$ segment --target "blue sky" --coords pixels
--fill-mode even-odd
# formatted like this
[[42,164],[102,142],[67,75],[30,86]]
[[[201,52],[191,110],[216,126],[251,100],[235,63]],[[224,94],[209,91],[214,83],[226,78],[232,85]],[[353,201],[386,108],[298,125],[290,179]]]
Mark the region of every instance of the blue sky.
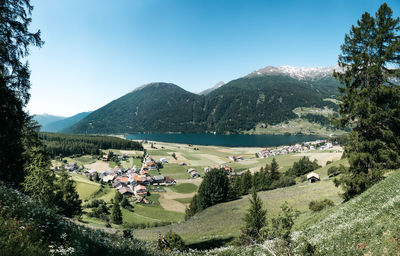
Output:
[[[373,14],[384,1],[354,0],[295,1],[291,0],[238,1],[232,0],[108,0],[33,0],[34,9],[31,29],[40,29],[45,43],[41,49],[32,49],[29,59],[32,72],[31,79],[32,86],[30,103],[27,108],[31,114],[47,113],[56,115],[69,116],[77,113],[96,109],[144,84],[160,81],[174,83],[191,92],[198,92],[213,86],[220,81],[227,82],[245,75],[255,70],[269,65],[314,66],[330,66],[335,65],[345,35],[366,10]],[[387,1],[394,12],[395,17],[399,16],[400,1]]]

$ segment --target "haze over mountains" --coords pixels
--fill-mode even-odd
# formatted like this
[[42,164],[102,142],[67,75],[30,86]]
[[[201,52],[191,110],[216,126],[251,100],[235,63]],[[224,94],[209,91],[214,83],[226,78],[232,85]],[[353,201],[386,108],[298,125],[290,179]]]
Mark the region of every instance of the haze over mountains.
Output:
[[337,97],[339,84],[331,75],[335,67],[321,68],[299,68],[286,66],[278,67],[268,66],[253,72],[248,75],[225,84],[219,83],[214,87],[197,94],[185,90],[174,84],[160,82],[144,85],[98,109],[62,131],[76,133],[124,133],[147,132],[179,132],[192,133],[215,132],[221,133],[230,132],[234,133],[252,129],[259,123],[276,124],[298,117],[292,110],[298,107],[322,107],[337,108],[335,104],[324,99]]
[[41,129],[40,130],[44,132],[60,132],[66,128],[71,126],[87,116],[87,115],[91,113],[91,111],[87,112],[82,112],[70,117],[66,117],[54,116],[46,114],[39,115],[35,115],[34,119],[41,125]]

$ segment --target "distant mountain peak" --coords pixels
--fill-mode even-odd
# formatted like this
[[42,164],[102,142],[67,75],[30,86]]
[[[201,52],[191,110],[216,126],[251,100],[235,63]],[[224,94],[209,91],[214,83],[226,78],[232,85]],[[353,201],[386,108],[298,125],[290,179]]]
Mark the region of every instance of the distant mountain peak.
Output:
[[145,84],[141,86],[138,87],[131,92],[133,92],[141,90],[145,88],[149,88],[153,87],[157,88],[158,87],[169,87],[182,88],[172,83],[160,82],[150,82],[152,83]]
[[337,66],[325,67],[304,67],[282,66],[268,66],[264,68],[254,71],[248,75],[248,77],[268,75],[281,75],[279,74],[287,75],[293,78],[300,79],[310,79],[321,78],[325,77],[332,76],[334,70],[338,70],[341,69]]
[[215,85],[212,87],[198,93],[196,94],[202,95],[206,95],[211,92],[219,88],[224,85],[225,85],[225,82],[221,81],[219,82]]

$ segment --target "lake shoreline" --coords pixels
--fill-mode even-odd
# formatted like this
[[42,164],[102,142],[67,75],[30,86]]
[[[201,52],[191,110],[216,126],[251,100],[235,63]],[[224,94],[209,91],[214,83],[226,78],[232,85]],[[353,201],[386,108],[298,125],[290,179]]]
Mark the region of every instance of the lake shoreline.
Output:
[[276,147],[288,145],[292,145],[307,142],[311,142],[319,140],[325,140],[327,137],[308,135],[259,135],[237,134],[226,135],[212,134],[160,134],[153,133],[151,134],[129,134],[123,135],[127,140],[142,141],[152,141],[157,142],[190,145],[206,146],[229,147],[245,147],[250,148],[259,147],[263,148],[268,147]]

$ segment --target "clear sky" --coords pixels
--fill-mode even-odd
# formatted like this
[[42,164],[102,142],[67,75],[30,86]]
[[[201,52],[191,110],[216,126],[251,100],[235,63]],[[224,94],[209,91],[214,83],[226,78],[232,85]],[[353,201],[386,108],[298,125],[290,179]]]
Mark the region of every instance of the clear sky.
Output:
[[[27,108],[31,114],[47,113],[56,115],[69,116],[85,111],[94,110],[144,84],[161,81],[174,83],[191,92],[198,92],[213,86],[220,81],[226,82],[246,75],[254,70],[270,65],[276,66],[285,65],[310,67],[335,65],[345,35],[366,10],[373,14],[384,1],[372,0],[259,0],[131,0],[31,0],[34,7],[31,30],[40,29],[45,43],[41,49],[32,49],[29,59],[32,72],[31,77],[31,99]],[[400,0],[386,1],[392,9],[396,17],[400,15]]]

